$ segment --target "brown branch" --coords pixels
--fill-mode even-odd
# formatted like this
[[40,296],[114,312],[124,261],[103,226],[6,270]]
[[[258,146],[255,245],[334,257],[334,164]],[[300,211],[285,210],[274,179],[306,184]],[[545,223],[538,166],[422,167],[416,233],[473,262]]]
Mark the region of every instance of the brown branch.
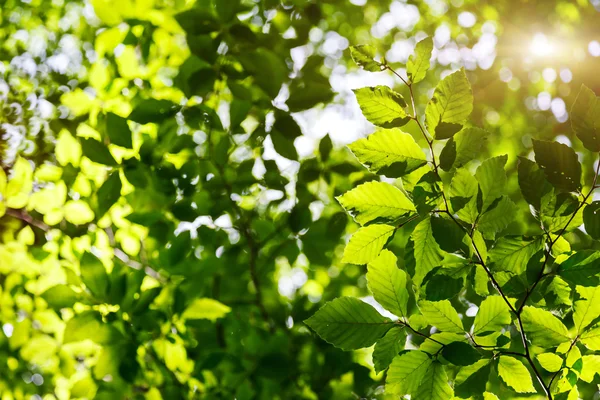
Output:
[[16,209],[6,208],[6,214],[12,217],[20,220],[30,225],[40,229],[45,232],[50,231],[51,227],[43,222],[35,219],[23,209]]

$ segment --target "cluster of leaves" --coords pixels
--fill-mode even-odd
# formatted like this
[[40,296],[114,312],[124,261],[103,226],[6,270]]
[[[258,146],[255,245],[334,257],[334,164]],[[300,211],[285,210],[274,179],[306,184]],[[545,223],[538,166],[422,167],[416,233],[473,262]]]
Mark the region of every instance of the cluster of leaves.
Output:
[[[365,117],[380,129],[348,147],[367,169],[384,177],[363,184],[338,197],[339,202],[361,227],[351,237],[344,251],[343,262],[367,266],[368,287],[377,303],[388,312],[389,318],[358,298],[340,297],[328,303],[305,322],[324,340],[346,351],[374,345],[373,360],[376,371],[387,370],[385,392],[421,400],[459,398],[510,398],[516,393],[539,393],[550,399],[591,398],[600,379],[599,335],[600,331],[600,274],[599,253],[591,248],[572,250],[579,240],[567,235],[583,225],[589,239],[600,239],[600,202],[591,201],[596,186],[600,164],[582,180],[582,167],[574,149],[562,143],[532,139],[533,160],[519,155],[516,179],[535,221],[525,234],[505,233],[518,214],[518,205],[507,193],[506,161],[515,156],[501,155],[478,161],[488,133],[467,123],[473,108],[473,94],[464,69],[447,75],[439,82],[422,115],[413,95],[413,86],[423,80],[430,66],[432,40],[427,38],[418,43],[406,66],[406,78],[398,73],[368,45],[351,48],[353,60],[367,71],[390,71],[405,84],[409,99],[390,88],[381,86],[358,89],[354,92]],[[572,130],[594,157],[600,150],[600,99],[584,85],[571,109]],[[412,121],[430,152],[429,159],[413,136],[399,129]],[[394,240],[395,233],[407,229],[411,234],[404,244]]]
[[[291,114],[332,99],[332,92],[322,72],[323,57],[315,55],[298,71],[291,70],[290,49],[306,43],[320,7],[312,3],[290,8],[275,2],[261,2],[258,10],[246,1],[197,1],[191,9],[178,2],[117,1],[93,1],[95,16],[82,4],[10,4],[2,11],[22,18],[4,32],[11,39],[31,25],[47,32],[64,29],[64,21],[75,19],[81,46],[71,50],[82,56],[75,70],[58,70],[43,74],[57,52],[49,32],[47,46],[34,60],[41,72],[29,81],[55,106],[33,156],[26,140],[6,147],[18,156],[4,157],[0,178],[0,327],[0,394],[20,399],[36,395],[63,398],[256,398],[331,398],[335,383],[350,373],[361,392],[374,384],[368,370],[347,354],[314,341],[304,326],[293,321],[308,318],[330,280],[327,272],[348,222],[345,214],[327,200],[369,176],[334,148],[329,136],[322,139],[313,154],[294,164],[299,158],[294,142],[303,132]],[[302,270],[307,288],[284,297],[278,293],[277,280]],[[25,106],[26,79],[11,77],[10,103]],[[283,84],[288,88],[287,110],[272,105]],[[27,47],[14,45],[6,65],[25,55]],[[351,280],[342,274],[330,290],[339,291]],[[278,157],[266,156],[265,142],[270,140]],[[283,31],[293,27],[296,37],[285,40]],[[236,15],[247,13],[254,18],[240,19]],[[267,20],[276,11],[277,21]]]

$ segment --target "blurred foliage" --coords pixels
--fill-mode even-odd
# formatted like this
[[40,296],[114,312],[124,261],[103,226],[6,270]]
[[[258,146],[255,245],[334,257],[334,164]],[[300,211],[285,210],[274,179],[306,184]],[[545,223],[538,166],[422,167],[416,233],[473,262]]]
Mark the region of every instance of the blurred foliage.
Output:
[[[362,6],[343,0],[119,0],[5,0],[0,11],[0,145],[2,169],[0,175],[0,395],[2,399],[135,398],[339,399],[384,397],[383,376],[374,372],[370,349],[347,353],[319,340],[303,323],[326,301],[341,296],[368,297],[364,267],[341,263],[345,235],[357,229],[333,198],[378,176],[363,169],[342,145],[374,128],[363,119],[355,119],[353,87],[341,78],[368,79],[351,65],[349,44],[370,44],[393,65],[403,63],[417,41],[430,34],[434,39],[433,67],[415,93],[417,103],[425,105],[440,77],[465,65],[475,98],[471,120],[489,132],[482,156],[508,153],[507,175],[516,177],[516,157],[532,137],[548,139],[564,134],[572,138],[565,118],[557,120],[538,93],[572,104],[580,83],[584,81],[597,93],[600,84],[592,63],[575,55],[526,60],[531,39],[537,31],[556,36],[567,50],[585,48],[594,35],[598,14],[589,1],[368,1]],[[340,121],[353,118],[354,132],[315,137],[313,128],[332,110]],[[520,215],[506,232],[521,232],[533,220],[516,194]],[[409,235],[397,232],[395,254],[402,255]],[[591,248],[595,244],[582,234],[571,248]],[[477,20],[470,28],[456,23],[466,11]],[[518,193],[517,178],[509,178],[507,193]],[[405,126],[423,148],[417,126]],[[541,78],[545,68],[554,68],[554,81]],[[593,159],[586,154],[581,162],[588,173]],[[560,69],[568,69],[573,80],[564,80]]]

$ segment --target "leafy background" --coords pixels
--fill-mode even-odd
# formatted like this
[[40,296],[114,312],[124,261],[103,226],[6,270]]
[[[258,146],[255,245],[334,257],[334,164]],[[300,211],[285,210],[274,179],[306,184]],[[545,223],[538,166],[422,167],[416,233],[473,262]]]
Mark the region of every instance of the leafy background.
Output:
[[[349,45],[370,44],[401,72],[417,41],[431,35],[434,46],[432,69],[415,90],[416,102],[425,105],[439,79],[464,66],[475,96],[471,121],[488,132],[481,158],[506,154],[507,194],[518,204],[518,213],[505,234],[531,234],[536,225],[518,191],[516,155],[528,155],[532,139],[559,139],[579,152],[588,183],[594,159],[572,135],[568,113],[582,82],[599,93],[597,20],[599,4],[594,1],[354,1],[124,0],[116,1],[6,0],[0,12],[2,169],[0,176],[0,326],[0,392],[4,398],[282,398],[384,398],[383,373],[375,373],[370,349],[348,352],[334,348],[314,335],[304,323],[327,301],[342,296],[357,297],[376,305],[367,288],[366,268],[342,262],[344,243],[357,228],[334,198],[377,177],[363,168],[344,146],[375,130],[363,116],[352,90],[380,84],[394,87],[408,99],[408,93],[389,72],[371,74],[357,69],[351,61]],[[576,229],[568,238],[573,250],[597,249],[597,242]],[[542,31],[558,50],[546,57],[528,44]],[[391,249],[402,257],[409,234],[396,233]],[[415,124],[402,128],[427,149]],[[500,393],[503,383],[495,380],[490,391]]]

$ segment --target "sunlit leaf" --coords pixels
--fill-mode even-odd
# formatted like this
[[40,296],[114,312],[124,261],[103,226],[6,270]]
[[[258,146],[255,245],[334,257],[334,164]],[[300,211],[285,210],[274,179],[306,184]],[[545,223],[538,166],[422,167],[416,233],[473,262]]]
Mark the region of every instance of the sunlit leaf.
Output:
[[402,95],[385,86],[378,86],[374,87],[367,87],[354,90],[357,101],[366,119],[375,125],[388,128],[391,127],[404,125],[408,120],[405,108],[407,105]]
[[376,258],[395,231],[393,226],[382,224],[377,224],[360,228],[351,238],[344,251],[342,262],[357,264],[367,264]]
[[441,140],[450,138],[460,130],[473,109],[473,96],[470,84],[463,68],[449,75],[440,82],[436,88],[433,97],[427,106],[426,113],[426,123],[429,130],[433,135],[435,139]]
[[394,222],[404,215],[410,212],[416,212],[414,205],[401,190],[387,183],[373,181],[360,185],[339,197],[336,198],[344,208],[359,224],[363,225],[373,221],[382,222]]
[[411,135],[403,132],[398,129],[382,129],[371,134],[367,137],[354,142],[348,146],[362,164],[368,167],[372,172],[377,173],[391,177],[401,177],[417,169],[426,164],[426,157],[423,151],[417,144]]
[[524,364],[520,361],[513,357],[507,356],[501,356],[499,359],[498,368],[498,372],[503,381],[510,387],[519,393],[533,393],[536,391],[530,374]]
[[371,306],[358,299],[349,297],[340,297],[326,304],[316,313],[304,322],[324,340],[344,350],[351,350],[371,346],[387,332],[393,325],[392,321],[382,316]]

